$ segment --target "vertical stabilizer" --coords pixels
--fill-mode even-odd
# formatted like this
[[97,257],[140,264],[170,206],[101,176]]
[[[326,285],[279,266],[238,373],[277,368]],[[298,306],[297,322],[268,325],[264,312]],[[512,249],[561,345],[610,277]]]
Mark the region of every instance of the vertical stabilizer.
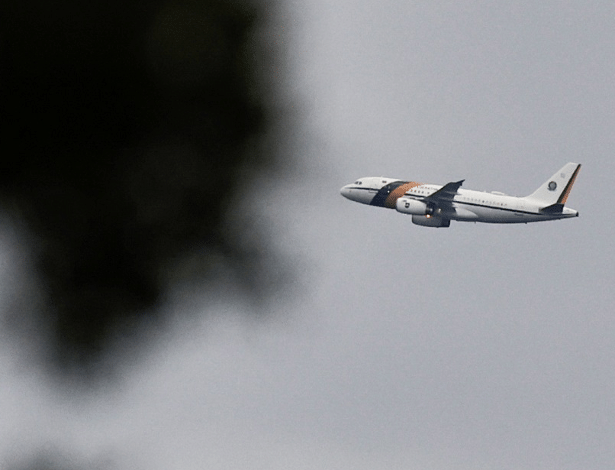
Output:
[[533,193],[525,198],[538,204],[543,207],[551,206],[555,205],[560,207],[564,206],[580,169],[581,165],[576,163],[568,163],[545,182]]

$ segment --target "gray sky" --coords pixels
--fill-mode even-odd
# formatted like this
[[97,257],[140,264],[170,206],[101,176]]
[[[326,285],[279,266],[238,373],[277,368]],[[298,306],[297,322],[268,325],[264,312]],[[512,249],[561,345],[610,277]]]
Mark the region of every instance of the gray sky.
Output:
[[[5,341],[0,350],[0,457],[8,462],[34,449],[77,449],[73,457],[100,466],[111,460],[112,468],[333,469],[612,469],[615,465],[615,280],[611,183],[615,178],[615,3],[608,1],[522,1],[513,3],[391,0],[287,1],[282,23],[291,38],[287,95],[301,115],[302,130],[288,146],[303,162],[294,176],[264,186],[263,209],[279,235],[278,245],[297,265],[295,292],[273,303],[273,315],[259,322],[244,320],[241,302],[221,303],[191,322],[184,321],[157,336],[153,353],[126,369],[120,387],[91,394],[67,396],[24,367],[19,346]],[[384,176],[440,184],[465,178],[465,188],[527,195],[569,160],[584,164],[568,203],[582,215],[577,219],[517,226],[452,223],[450,229],[423,229],[399,213],[352,203],[339,196],[339,187],[363,176]],[[3,296],[7,298],[20,256],[6,232],[2,242]],[[167,308],[205,310],[207,295],[201,301],[178,301]]]

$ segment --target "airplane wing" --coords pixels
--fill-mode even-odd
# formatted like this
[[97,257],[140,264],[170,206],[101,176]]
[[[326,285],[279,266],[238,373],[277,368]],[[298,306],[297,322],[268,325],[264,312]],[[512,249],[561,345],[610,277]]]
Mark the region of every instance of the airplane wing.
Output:
[[461,186],[465,180],[461,180],[457,182],[452,182],[448,183],[431,195],[424,198],[425,201],[430,201],[437,205],[443,206],[447,206],[451,204],[453,200],[454,196],[458,194],[458,190]]

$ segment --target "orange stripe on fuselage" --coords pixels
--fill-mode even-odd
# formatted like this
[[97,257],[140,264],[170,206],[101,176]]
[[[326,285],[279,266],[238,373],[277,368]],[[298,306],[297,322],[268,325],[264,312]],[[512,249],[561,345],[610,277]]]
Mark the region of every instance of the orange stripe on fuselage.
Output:
[[395,208],[397,199],[403,196],[406,192],[415,187],[422,185],[424,183],[412,182],[407,183],[403,184],[398,187],[391,192],[388,196],[385,201],[385,207],[390,208]]

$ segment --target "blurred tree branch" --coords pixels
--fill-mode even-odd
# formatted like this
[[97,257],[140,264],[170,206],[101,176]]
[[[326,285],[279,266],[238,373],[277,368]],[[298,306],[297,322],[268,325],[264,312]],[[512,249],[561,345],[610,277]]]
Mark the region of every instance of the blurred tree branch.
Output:
[[242,1],[206,0],[111,0],[69,1],[4,0],[0,6],[0,202],[8,213],[29,229],[38,272],[43,282],[46,307],[34,313],[49,332],[52,361],[62,369],[95,365],[117,330],[138,321],[141,316],[151,313],[164,294],[170,267],[197,251],[202,275],[221,259],[242,271],[246,286],[262,277],[267,241],[253,236],[249,246],[237,236],[228,236],[238,228],[229,225],[227,216],[254,173],[277,166],[276,156],[263,150],[265,136],[273,130],[274,120],[266,94],[277,87],[270,72],[262,68],[266,45],[256,39],[255,31],[267,16],[266,6]]

